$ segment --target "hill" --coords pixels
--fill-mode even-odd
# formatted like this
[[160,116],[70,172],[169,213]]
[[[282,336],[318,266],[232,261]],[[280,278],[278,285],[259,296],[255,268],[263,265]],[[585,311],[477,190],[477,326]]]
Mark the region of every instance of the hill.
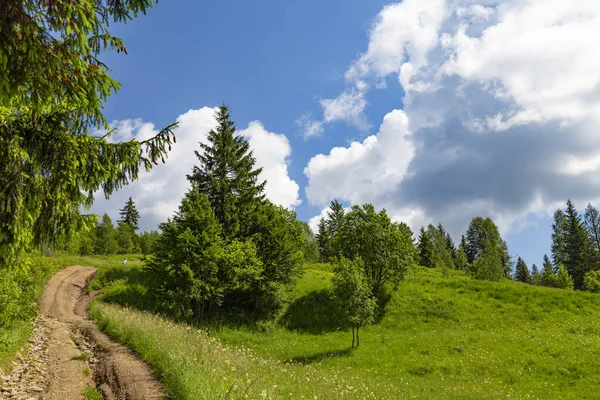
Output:
[[600,296],[587,293],[537,287],[513,282],[496,283],[472,280],[457,270],[445,279],[438,270],[422,268],[410,275],[390,297],[377,323],[364,329],[360,348],[352,351],[350,333],[337,330],[336,314],[329,291],[331,274],[326,264],[307,265],[305,274],[285,296],[286,306],[276,321],[250,327],[221,324],[201,325],[198,329],[132,309],[150,310],[152,306],[139,265],[117,266],[103,270],[97,278],[96,287],[102,287],[100,301],[93,304],[91,313],[111,335],[131,346],[156,369],[173,397],[190,399],[228,397],[311,398],[593,398],[598,382],[597,360],[600,353]]

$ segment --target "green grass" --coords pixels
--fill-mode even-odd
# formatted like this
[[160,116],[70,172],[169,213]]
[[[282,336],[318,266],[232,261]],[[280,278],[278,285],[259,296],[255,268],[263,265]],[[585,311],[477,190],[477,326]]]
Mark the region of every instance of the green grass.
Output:
[[87,400],[103,400],[103,397],[101,393],[94,387],[87,387],[84,392],[84,399]]
[[79,360],[88,361],[90,358],[89,354],[83,353],[72,357],[71,359],[74,360]]
[[[275,323],[250,327],[211,327],[211,335],[186,325],[179,325],[144,312],[98,302],[93,305],[92,314],[112,336],[132,347],[155,368],[173,398],[194,399],[223,397],[231,387],[229,398],[238,398],[248,389],[249,398],[260,398],[261,393],[273,398],[391,398],[455,398],[468,399],[491,398],[594,398],[599,387],[600,325],[600,296],[588,293],[536,287],[513,282],[496,283],[472,280],[454,270],[444,279],[439,271],[421,268],[411,274],[387,302],[384,314],[375,325],[361,329],[361,347],[357,350],[350,349],[351,333],[337,330],[337,316],[331,298],[331,273],[327,265],[306,266],[305,274],[285,296],[286,306]],[[129,307],[151,310],[149,298],[133,302],[131,292],[145,294],[139,267],[129,267],[113,281],[105,273],[102,290],[114,304],[127,298]]]

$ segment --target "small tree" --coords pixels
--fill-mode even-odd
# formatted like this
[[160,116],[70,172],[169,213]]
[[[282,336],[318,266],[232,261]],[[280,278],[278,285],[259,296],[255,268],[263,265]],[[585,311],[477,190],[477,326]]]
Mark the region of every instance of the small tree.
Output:
[[334,270],[333,284],[335,297],[344,312],[346,324],[352,328],[352,348],[356,348],[360,345],[359,328],[373,322],[375,310],[377,304],[376,299],[372,295],[368,280],[365,274],[365,267],[361,258],[357,257],[356,259],[350,260],[343,258],[336,262]]
[[156,244],[159,238],[160,238],[160,234],[156,231],[152,231],[148,232],[145,231],[139,235],[138,239],[140,247],[140,250],[143,255],[148,255],[154,253]]
[[543,267],[540,278],[541,284],[542,286],[551,287],[555,287],[555,273],[554,268],[548,256],[544,254],[543,263]]
[[140,215],[136,208],[135,204],[130,196],[124,207],[120,211],[120,218],[119,223],[123,223],[127,225],[135,232],[139,228],[138,224]]
[[365,274],[374,295],[379,295],[386,283],[396,286],[403,280],[407,272],[414,264],[417,256],[413,243],[412,233],[406,225],[392,222],[384,210],[377,213],[371,203],[360,206],[354,205],[344,218],[344,222],[335,237],[335,246],[340,249],[341,256],[353,260],[360,257],[365,269]]
[[596,270],[594,271],[589,271],[585,274],[584,279],[583,289],[590,292],[595,293],[600,293],[600,271]]
[[533,264],[532,266],[532,270],[531,283],[534,285],[540,286],[541,284],[541,274],[536,264]]
[[557,272],[555,276],[554,287],[564,289],[568,289],[572,290],[574,286],[573,279],[567,271],[563,264],[558,264]]
[[523,261],[521,257],[518,257],[515,273],[515,279],[521,282],[526,283],[531,283],[532,279],[531,275],[525,262]]

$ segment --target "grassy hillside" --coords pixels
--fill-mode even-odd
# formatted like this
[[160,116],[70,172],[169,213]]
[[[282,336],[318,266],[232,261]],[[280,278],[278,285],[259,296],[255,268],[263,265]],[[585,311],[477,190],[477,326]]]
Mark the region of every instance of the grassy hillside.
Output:
[[[257,399],[263,395],[274,398],[382,398],[593,398],[598,388],[600,345],[600,295],[535,287],[512,282],[500,283],[474,281],[457,272],[444,279],[438,271],[421,269],[407,279],[390,298],[383,316],[375,325],[365,328],[359,350],[351,350],[351,333],[336,330],[336,316],[329,292],[331,275],[326,265],[307,266],[305,274],[291,291],[285,294],[287,305],[276,322],[250,328],[211,326],[211,336],[185,325],[179,325],[150,315],[97,302],[93,307],[93,314],[112,335],[132,346],[158,370],[174,398],[212,398],[229,393],[229,399],[246,395]],[[146,295],[143,278],[137,266],[128,265],[126,269],[107,269],[98,277],[107,301],[151,310],[153,300]]]

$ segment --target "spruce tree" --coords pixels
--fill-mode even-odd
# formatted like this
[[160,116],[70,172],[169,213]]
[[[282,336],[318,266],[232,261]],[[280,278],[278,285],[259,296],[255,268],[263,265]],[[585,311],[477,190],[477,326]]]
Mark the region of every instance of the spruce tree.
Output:
[[437,266],[438,262],[438,257],[436,252],[435,247],[427,231],[425,231],[424,227],[421,227],[420,234],[418,241],[417,247],[419,263],[421,265],[429,268],[433,268]]
[[572,202],[568,200],[565,214],[567,223],[564,252],[565,250],[565,257],[564,266],[573,279],[575,289],[581,289],[583,284],[583,280],[585,273],[589,269],[589,243],[588,236],[579,216]]
[[319,226],[319,231],[317,238],[322,256],[326,262],[334,257],[338,256],[340,249],[335,247],[335,238],[341,227],[344,221],[345,211],[342,204],[335,198],[331,203],[326,218],[321,219]]
[[522,259],[521,257],[518,257],[515,273],[515,279],[521,282],[526,283],[531,283],[532,278],[531,277],[530,273],[526,264]]
[[542,286],[551,287],[555,287],[555,271],[551,261],[547,255],[544,255],[543,262],[543,266],[540,278],[541,284]]
[[255,159],[247,141],[243,136],[236,133],[236,127],[234,122],[231,118],[228,106],[222,104],[216,113],[217,127],[209,131],[207,139],[208,143],[200,143],[201,151],[194,151],[200,163],[200,166],[194,166],[192,174],[187,177],[199,194],[207,196],[216,218],[222,226],[223,232],[223,237],[228,239],[248,237],[252,232],[252,215],[264,200],[264,190],[266,182],[259,182],[259,178],[262,168],[255,168]]
[[105,213],[95,229],[95,233],[94,254],[106,255],[115,254],[119,251],[119,246],[116,237],[115,228],[110,217]]
[[541,274],[536,264],[533,264],[532,267],[531,279],[531,283],[538,286],[541,285]]
[[566,248],[567,225],[568,225],[566,217],[562,210],[557,209],[554,214],[554,221],[552,227],[553,232],[552,235],[552,245],[551,250],[552,254],[552,258],[554,265],[555,271],[559,263],[564,263],[566,259],[566,253],[565,246]]
[[584,224],[589,237],[590,247],[590,263],[589,267],[593,269],[600,269],[600,214],[596,208],[591,204],[587,205],[584,215]]
[[138,224],[140,215],[136,208],[135,204],[130,196],[124,207],[119,210],[121,219],[117,222],[127,224],[134,232],[139,228]]

